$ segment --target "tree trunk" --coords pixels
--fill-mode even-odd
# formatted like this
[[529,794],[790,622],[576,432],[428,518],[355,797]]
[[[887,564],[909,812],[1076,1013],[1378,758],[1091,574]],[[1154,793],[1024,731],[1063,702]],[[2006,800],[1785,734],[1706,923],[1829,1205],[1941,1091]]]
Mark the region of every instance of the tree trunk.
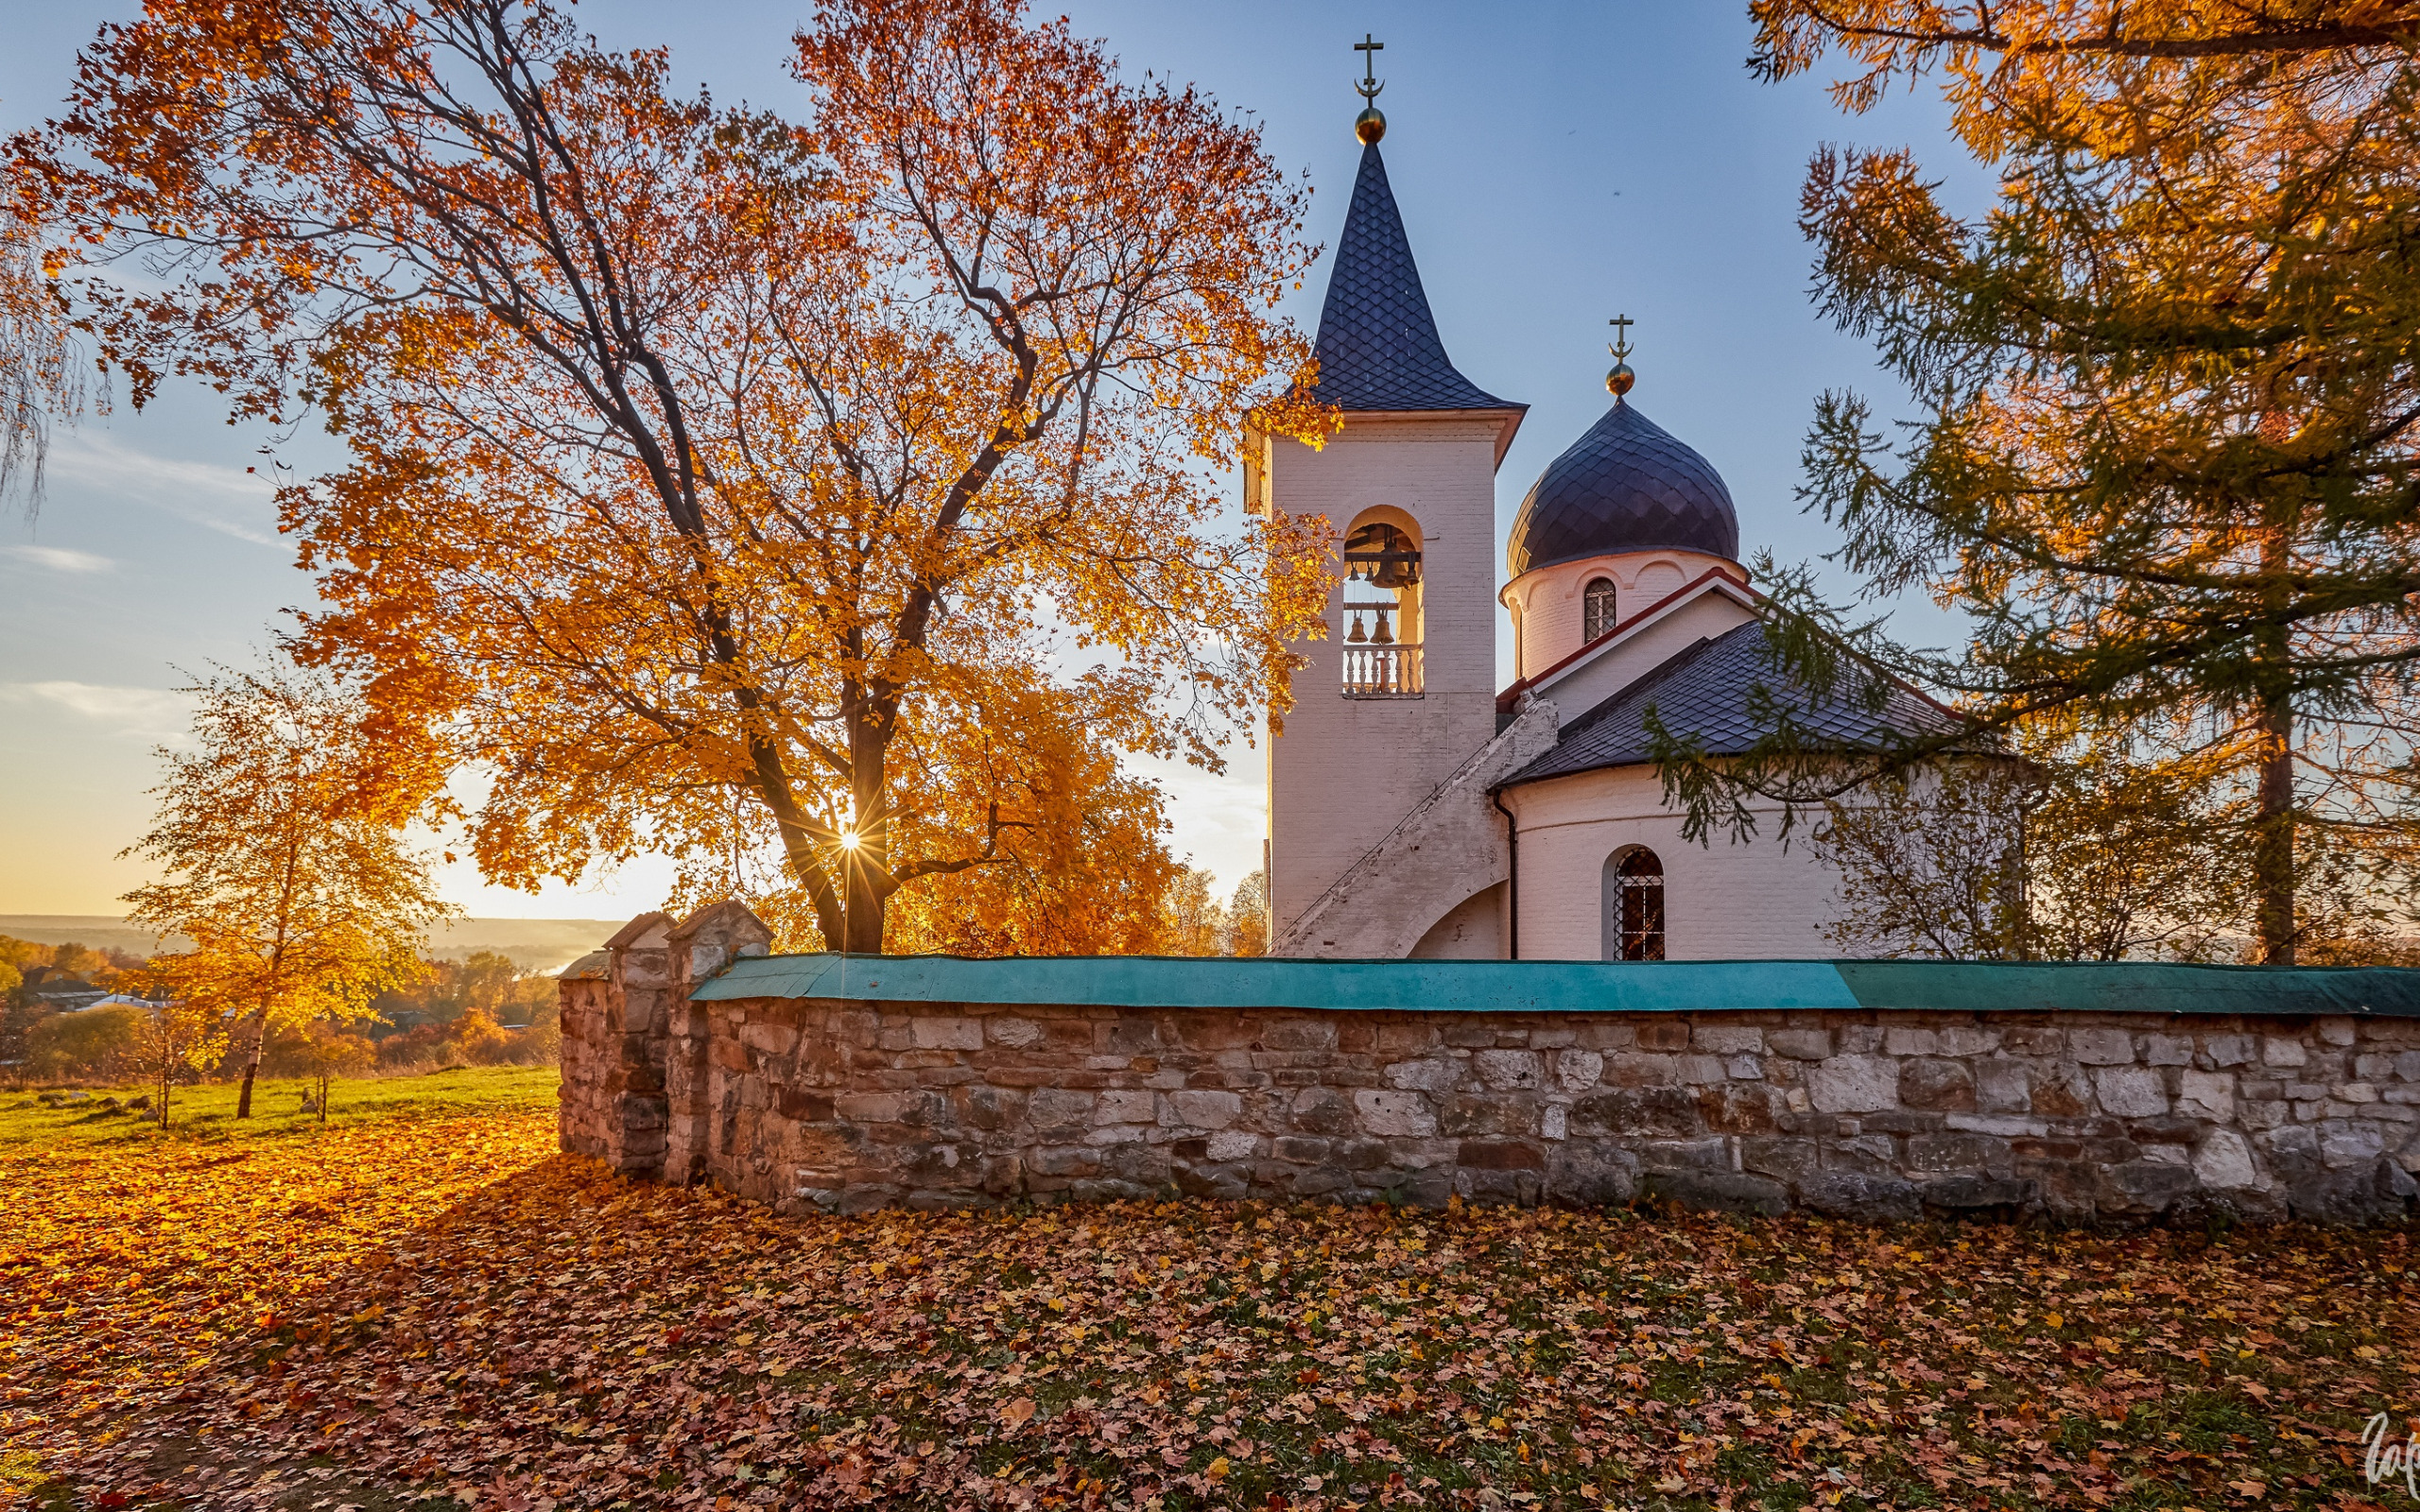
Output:
[[249,1056],[244,1071],[236,1114],[238,1119],[247,1119],[251,1116],[251,1105],[256,1076],[265,1047],[266,1029],[265,1008],[255,1015]]
[[2263,963],[2292,966],[2296,958],[2296,896],[2293,715],[2290,698],[2274,696],[2263,702],[2259,729],[2264,748],[2259,768],[2257,817],[2255,824],[2254,859],[2257,927]]
[[881,808],[880,754],[876,751],[870,765],[864,755],[856,755],[858,773],[872,772],[875,781],[855,784],[854,799],[858,826],[856,848],[840,853],[845,871],[845,950],[853,954],[880,954],[883,949],[890,862],[889,845],[890,826]]
[[878,955],[883,950],[888,896],[897,888],[890,876],[890,824],[885,782],[890,713],[860,708],[851,723],[852,803],[857,845],[840,852],[844,877],[846,952]]
[[[2263,964],[2293,965],[2296,957],[2294,717],[2290,682],[2290,631],[2280,626],[2261,629],[2256,636],[2256,660],[2263,675],[2257,726],[2260,746],[2256,816],[2254,828],[2254,868],[2256,926]],[[2273,586],[2268,595],[2273,601],[2284,596],[2284,576],[2291,570],[2290,542],[2285,529],[2273,529],[2264,539],[2262,567]]]

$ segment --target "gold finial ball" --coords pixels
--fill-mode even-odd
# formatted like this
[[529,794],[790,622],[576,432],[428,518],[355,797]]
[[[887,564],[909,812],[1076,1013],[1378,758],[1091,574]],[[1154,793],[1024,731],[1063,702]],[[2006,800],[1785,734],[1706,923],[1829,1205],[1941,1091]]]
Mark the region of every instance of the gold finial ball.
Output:
[[1383,113],[1373,104],[1366,108],[1357,116],[1354,129],[1357,137],[1363,145],[1375,145],[1383,136],[1386,129],[1386,120]]
[[1617,363],[1609,372],[1606,379],[1606,388],[1614,395],[1618,398],[1628,393],[1634,386],[1636,376],[1627,363]]

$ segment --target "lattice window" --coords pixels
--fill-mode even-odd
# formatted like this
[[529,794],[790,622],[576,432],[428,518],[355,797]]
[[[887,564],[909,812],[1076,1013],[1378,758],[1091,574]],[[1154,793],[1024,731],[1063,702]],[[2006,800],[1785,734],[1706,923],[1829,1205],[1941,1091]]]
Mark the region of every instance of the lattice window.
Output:
[[1666,915],[1664,869],[1659,857],[1650,849],[1634,847],[1619,852],[1606,863],[1603,956],[1608,960],[1659,961],[1666,958]]
[[1584,590],[1583,610],[1583,644],[1592,643],[1614,628],[1616,622],[1616,589],[1609,578],[1599,577],[1590,581]]

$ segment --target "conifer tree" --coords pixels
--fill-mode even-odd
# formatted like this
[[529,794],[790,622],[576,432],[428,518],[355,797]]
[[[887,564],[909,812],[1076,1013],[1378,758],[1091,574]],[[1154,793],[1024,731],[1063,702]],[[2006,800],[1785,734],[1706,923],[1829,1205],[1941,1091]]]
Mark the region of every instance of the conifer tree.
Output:
[[1812,801],[2039,720],[2056,721],[2228,806],[2252,881],[2249,927],[2265,961],[2290,963],[2309,933],[2340,923],[2296,908],[2302,880],[2322,868],[2367,872],[2370,899],[2395,897],[2420,846],[2413,736],[2420,724],[2420,7],[2332,0],[2267,8],[2148,3],[1941,5],[1910,0],[1758,0],[1759,73],[1780,79],[1837,54],[1852,63],[1835,97],[1862,112],[1894,82],[1940,79],[1963,144],[2000,177],[1988,212],[1962,219],[1908,150],[1821,149],[1802,198],[1824,313],[1871,339],[1915,401],[1914,420],[1885,426],[1860,395],[1824,394],[1806,443],[1805,497],[1847,533],[1841,559],[1881,593],[1918,589],[1971,617],[1973,643],[1962,655],[1909,655],[1821,604],[1803,575],[1777,574],[1779,687],[1850,688],[1878,707],[1895,673],[1956,695],[1973,723],[1931,736],[1877,736],[1857,754],[1819,749],[1778,696],[1768,734],[1744,760],[1717,768],[1676,733],[1660,753],[1696,827],[1744,822],[1748,792]]

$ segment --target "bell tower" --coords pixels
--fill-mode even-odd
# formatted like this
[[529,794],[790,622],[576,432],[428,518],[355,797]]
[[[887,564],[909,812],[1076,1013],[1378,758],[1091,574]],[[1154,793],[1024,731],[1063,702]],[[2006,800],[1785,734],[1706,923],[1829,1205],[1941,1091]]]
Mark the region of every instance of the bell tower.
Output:
[[[1357,90],[1369,103],[1355,123],[1363,151],[1327,287],[1317,340],[1318,399],[1341,412],[1341,428],[1319,450],[1288,438],[1270,439],[1246,475],[1248,502],[1329,522],[1340,549],[1340,576],[1328,598],[1325,637],[1296,644],[1308,663],[1296,674],[1293,706],[1269,748],[1271,940],[1288,954],[1352,955],[1372,953],[1349,938],[1291,937],[1297,924],[1416,807],[1495,735],[1495,474],[1527,408],[1482,391],[1452,367],[1435,327],[1378,146],[1387,125],[1374,99],[1383,86],[1367,64]],[[1356,47],[1371,60],[1381,44],[1368,38]],[[1435,920],[1403,920],[1417,934]]]

